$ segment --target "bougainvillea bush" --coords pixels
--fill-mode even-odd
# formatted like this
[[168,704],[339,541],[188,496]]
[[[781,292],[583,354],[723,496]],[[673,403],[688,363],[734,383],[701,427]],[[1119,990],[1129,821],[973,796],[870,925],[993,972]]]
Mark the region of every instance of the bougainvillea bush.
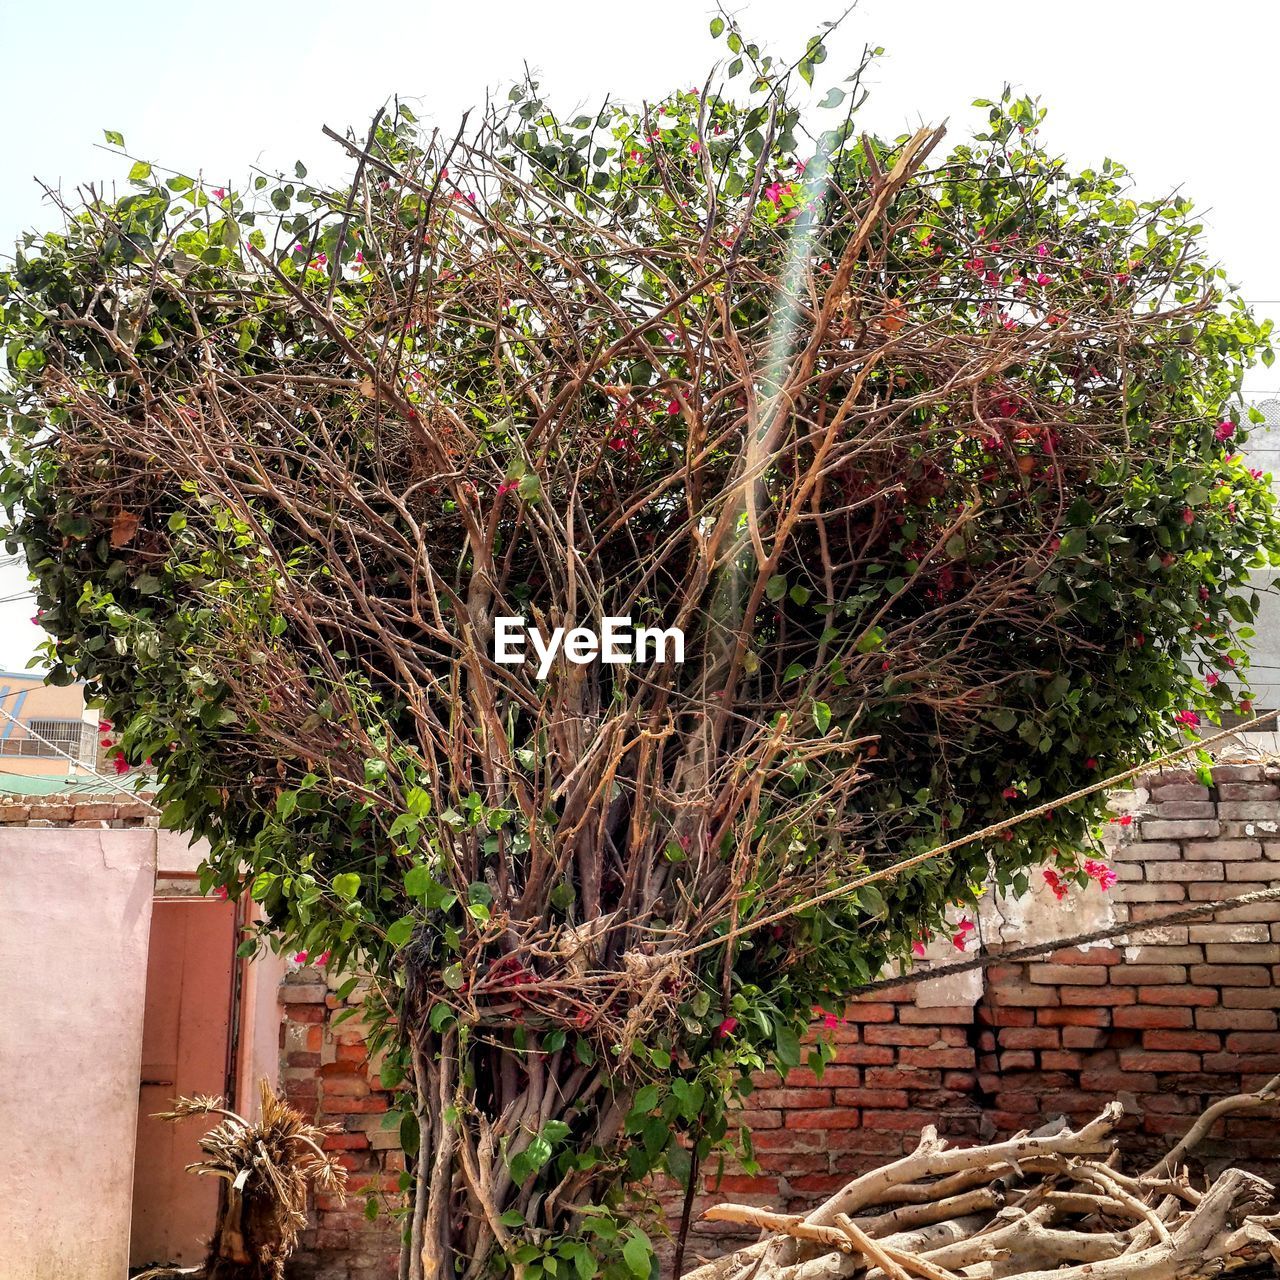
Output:
[[[404,107],[380,112],[367,140],[338,138],[353,176],[332,190],[296,172],[225,189],[133,160],[128,193],[67,207],[58,231],[26,238],[0,285],[7,362],[5,493],[11,532],[36,574],[55,681],[84,680],[115,726],[124,761],[154,766],[166,824],[211,842],[203,886],[263,905],[262,937],[373,982],[366,1015],[404,1099],[406,1265],[414,1275],[649,1275],[653,1258],[641,1208],[624,1194],[658,1169],[689,1185],[741,1136],[731,1111],[756,1069],[797,1065],[806,1026],[937,929],[989,879],[1021,891],[1045,867],[1062,890],[1105,875],[1075,860],[1101,810],[1089,797],[815,906],[817,893],[1032,809],[1144,758],[1233,706],[1255,607],[1246,575],[1280,548],[1268,482],[1242,462],[1241,374],[1269,340],[1209,260],[1187,199],[1139,200],[1117,163],[1073,172],[1043,147],[1039,106],[1005,93],[972,137],[945,150],[940,129],[881,139],[856,128],[857,73],[803,115],[796,104],[827,54],[820,39],[783,67],[717,18],[733,59],[724,85],[564,119],[530,81],[457,135],[425,130]],[[502,665],[492,658],[497,616],[522,616],[545,631],[618,617],[686,633],[685,662]]]

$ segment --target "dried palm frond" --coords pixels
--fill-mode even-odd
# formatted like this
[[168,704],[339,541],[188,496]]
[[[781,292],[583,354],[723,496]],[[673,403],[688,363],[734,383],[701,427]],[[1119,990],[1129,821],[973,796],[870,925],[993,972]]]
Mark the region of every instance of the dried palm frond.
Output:
[[[284,1264],[297,1246],[299,1231],[305,1226],[308,1188],[344,1196],[347,1172],[321,1145],[334,1126],[316,1126],[276,1095],[266,1079],[260,1082],[260,1118],[254,1123],[222,1105],[222,1099],[199,1095],[177,1100],[172,1111],[158,1113],[157,1119],[176,1120],[202,1114],[222,1116],[221,1121],[201,1138],[199,1145],[208,1158],[186,1166],[189,1172],[225,1179],[229,1185],[224,1208],[217,1223],[204,1269],[206,1276],[260,1280],[283,1280]],[[138,1278],[144,1280],[185,1273],[162,1268]]]

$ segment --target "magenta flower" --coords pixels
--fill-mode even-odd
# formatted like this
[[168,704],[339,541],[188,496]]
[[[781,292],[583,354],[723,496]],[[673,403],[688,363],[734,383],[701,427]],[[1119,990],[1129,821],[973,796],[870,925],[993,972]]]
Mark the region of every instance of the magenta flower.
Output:
[[1014,799],[1018,797],[1019,793],[1016,787],[1011,785],[1006,787],[1002,792],[1002,797],[1006,799]]
[[1192,524],[1195,519],[1195,514],[1192,508],[1188,506],[1183,509],[1182,516],[1183,522],[1188,525]]
[[1047,285],[1051,282],[1051,278],[1047,273],[1041,272],[1037,274],[1036,281],[1037,284],[1043,286]]
[[308,957],[308,953],[305,949],[296,953],[294,957],[294,961],[299,964],[306,964]]
[[1214,433],[1215,439],[1220,442],[1228,441],[1234,435],[1235,429],[1235,424],[1229,420],[1223,420],[1217,426]]
[[977,927],[967,916],[962,918],[957,927],[957,931],[952,938],[952,945],[958,950],[965,950],[967,942],[967,935]]
[[314,963],[318,965],[323,966],[327,964],[330,956],[330,951],[327,949],[318,956],[317,956]]
[[912,945],[912,950],[915,956],[920,958],[924,958],[926,953],[924,941],[916,940]]
[[1048,255],[1047,245],[1041,242],[1036,249],[1036,255],[1042,258]]
[[1104,863],[1093,860],[1086,860],[1084,867],[1085,874],[1090,878],[1096,881],[1102,890],[1107,891],[1118,881],[1118,875]]
[[130,767],[122,752],[113,757],[113,766],[117,775],[122,775],[129,772]]
[[1181,710],[1175,714],[1174,720],[1177,724],[1190,727],[1197,727],[1201,722],[1201,718],[1199,714],[1193,710]]
[[776,208],[780,205],[782,198],[790,193],[792,189],[791,183],[784,183],[776,180],[763,191],[764,198],[770,201]]
[[218,900],[224,902],[228,901],[228,889],[224,886],[218,886],[214,891],[213,896]]
[[1068,887],[1063,884],[1057,872],[1051,869],[1045,869],[1042,874],[1045,881],[1060,902],[1068,895]]
[[824,1028],[828,1030],[833,1030],[837,1028],[840,1020],[834,1014],[828,1013],[824,1015],[823,1022]]
[[353,260],[356,264],[363,265],[364,259],[362,251],[357,250],[354,256]]
[[701,149],[701,143],[695,139],[689,146],[689,151],[691,155],[696,156],[698,155]]
[[1212,687],[1219,683],[1219,677],[1216,672],[1209,671],[1206,676],[1206,684],[1210,687]]
[[733,1034],[738,1025],[738,1019],[731,1017],[726,1017],[721,1023],[717,1029],[716,1036],[721,1039],[725,1038]]

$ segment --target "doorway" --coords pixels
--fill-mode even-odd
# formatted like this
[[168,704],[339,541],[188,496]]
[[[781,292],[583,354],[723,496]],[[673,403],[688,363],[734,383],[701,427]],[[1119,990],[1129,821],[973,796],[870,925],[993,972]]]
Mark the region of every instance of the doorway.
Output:
[[199,1094],[227,1098],[231,1080],[236,964],[236,905],[195,896],[154,900],[148,961],[130,1253],[130,1268],[167,1264],[194,1266],[203,1260],[216,1219],[221,1179],[187,1173],[185,1166],[201,1158],[197,1140],[218,1118],[198,1115],[175,1123],[154,1118],[154,1113],[169,1110],[174,1098]]

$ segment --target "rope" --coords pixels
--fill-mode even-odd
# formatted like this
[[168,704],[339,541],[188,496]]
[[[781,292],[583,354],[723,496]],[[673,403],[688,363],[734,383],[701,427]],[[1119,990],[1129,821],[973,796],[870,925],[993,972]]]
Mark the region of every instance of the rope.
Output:
[[832,899],[845,897],[852,891],[869,884],[894,878],[907,870],[957,849],[994,836],[1021,823],[1043,815],[1050,810],[1115,786],[1193,752],[1202,750],[1280,716],[1280,708],[1258,714],[1251,720],[1204,739],[1197,739],[1159,757],[1153,761],[1143,763],[1013,816],[884,868],[853,879],[759,919],[707,939],[676,954],[675,959],[684,960],[720,946]]
[[1131,921],[1048,941],[971,957],[967,960],[891,978],[883,978],[857,985],[857,995],[926,981],[1036,957],[1054,951],[1112,939],[1131,933],[1187,922],[1224,911],[1280,898],[1280,884],[1217,902],[1208,902],[1140,921]]

